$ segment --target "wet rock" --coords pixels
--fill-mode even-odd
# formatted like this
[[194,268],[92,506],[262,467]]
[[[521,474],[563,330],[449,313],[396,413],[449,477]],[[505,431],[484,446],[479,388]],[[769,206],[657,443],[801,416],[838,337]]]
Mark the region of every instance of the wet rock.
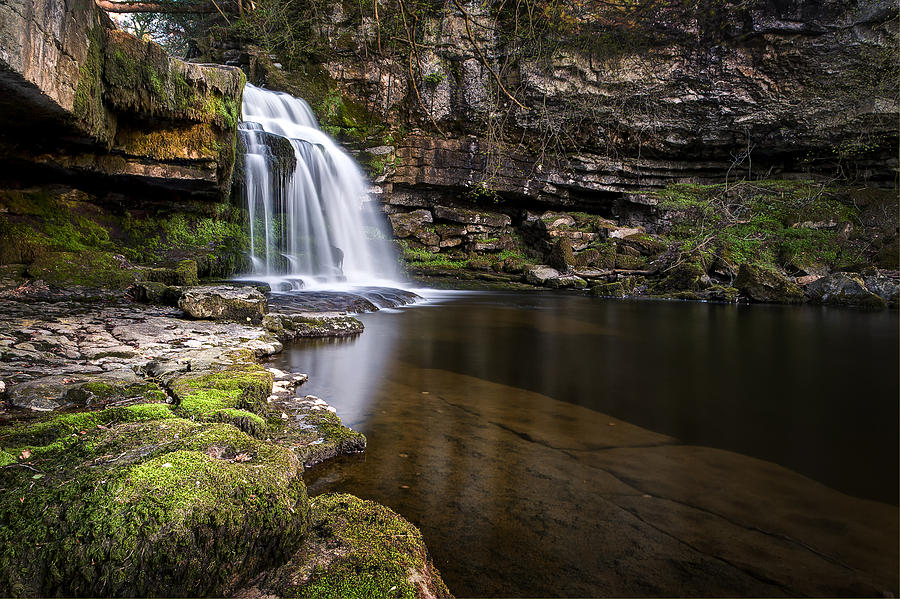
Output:
[[260,324],[267,311],[267,301],[265,296],[253,287],[225,286],[196,287],[185,289],[177,305],[190,316],[199,319],[230,320]]
[[868,290],[882,298],[890,307],[896,308],[900,302],[900,287],[897,276],[887,276],[877,272],[872,274],[864,274],[863,279]]
[[863,277],[855,273],[838,272],[826,276],[806,286],[806,292],[809,298],[813,301],[831,305],[864,307],[877,309],[886,307],[885,299],[870,291],[867,287]]
[[759,302],[786,303],[802,303],[804,299],[803,291],[795,284],[779,273],[750,263],[745,263],[740,266],[738,274],[733,285],[744,295],[754,301]]
[[357,319],[345,313],[331,313],[313,312],[304,314],[287,314],[275,313],[267,314],[263,320],[263,326],[283,342],[287,342],[300,338],[323,337],[340,337],[360,334],[364,329],[363,323]]

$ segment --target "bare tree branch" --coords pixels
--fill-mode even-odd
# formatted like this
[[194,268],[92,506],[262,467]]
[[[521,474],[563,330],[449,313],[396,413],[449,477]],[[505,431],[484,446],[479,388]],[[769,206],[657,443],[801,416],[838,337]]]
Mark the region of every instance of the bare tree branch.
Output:
[[110,0],[95,0],[96,5],[107,12],[118,13],[151,13],[184,14],[193,13],[198,14],[216,12],[216,7],[211,3],[201,2],[158,2],[128,1],[122,2]]

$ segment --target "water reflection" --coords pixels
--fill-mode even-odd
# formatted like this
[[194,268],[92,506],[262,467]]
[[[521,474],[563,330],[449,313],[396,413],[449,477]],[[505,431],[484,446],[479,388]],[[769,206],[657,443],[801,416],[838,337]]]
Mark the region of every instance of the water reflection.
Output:
[[326,397],[346,420],[369,436],[368,455],[327,466],[310,477],[311,491],[344,490],[388,504],[422,528],[439,568],[457,596],[735,595],[864,594],[897,593],[897,510],[887,504],[853,498],[832,489],[897,504],[897,315],[809,309],[595,301],[579,297],[468,295],[457,301],[365,317],[367,332],[353,341],[297,347],[282,358],[313,377],[301,391]]

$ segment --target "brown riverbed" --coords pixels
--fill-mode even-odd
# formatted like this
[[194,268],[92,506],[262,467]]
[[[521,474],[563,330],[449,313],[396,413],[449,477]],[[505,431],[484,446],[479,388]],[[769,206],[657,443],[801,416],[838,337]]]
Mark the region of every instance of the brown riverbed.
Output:
[[836,595],[877,596],[898,591],[897,430],[898,315],[803,307],[731,306],[675,302],[620,302],[560,295],[464,294],[444,296],[433,304],[363,316],[367,332],[353,340],[306,343],[287,349],[277,364],[311,373],[312,379],[300,392],[318,394],[337,407],[344,421],[368,435],[368,453],[321,467],[308,475],[311,492],[346,491],[387,504],[419,525],[449,587],[459,596],[761,596]]

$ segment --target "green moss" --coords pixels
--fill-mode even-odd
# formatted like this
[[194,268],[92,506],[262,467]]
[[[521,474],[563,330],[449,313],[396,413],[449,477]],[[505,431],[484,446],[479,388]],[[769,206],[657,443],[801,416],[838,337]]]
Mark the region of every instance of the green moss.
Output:
[[221,422],[230,424],[242,431],[254,437],[262,437],[267,430],[266,420],[258,415],[248,411],[229,408],[224,408],[211,413],[210,420],[217,422]]
[[283,561],[295,548],[307,522],[307,502],[296,459],[284,448],[256,441],[226,424],[195,424],[179,418],[96,428],[74,437],[70,443],[32,457],[31,464],[41,475],[24,468],[0,470],[0,590],[10,595],[109,595],[126,594],[225,595],[235,579],[247,579],[264,568]]
[[312,501],[312,542],[336,546],[343,549],[335,552],[336,558],[325,565],[315,567],[309,575],[309,580],[301,586],[283,586],[279,590],[287,597],[327,599],[340,598],[402,597],[412,599],[427,595],[415,582],[429,579],[432,585],[428,596],[449,596],[449,592],[429,562],[427,552],[419,531],[408,522],[384,506],[348,495],[321,495]]
[[236,409],[259,413],[265,413],[266,401],[272,390],[273,376],[258,364],[237,364],[223,371],[194,377],[190,376],[181,377],[170,385],[170,389],[177,399],[179,413],[194,418],[212,418],[215,413],[225,409]]
[[17,463],[17,460],[15,456],[5,451],[0,450],[0,467],[2,467],[11,464]]
[[123,269],[119,260],[110,252],[85,251],[80,253],[68,252],[50,252],[37,257],[27,268],[28,275],[59,286],[76,285],[101,288],[124,289],[134,281],[136,273],[131,270]]
[[625,297],[626,293],[624,286],[621,281],[614,281],[616,282],[598,284],[591,287],[590,292],[593,295],[603,297],[616,297],[620,298]]

